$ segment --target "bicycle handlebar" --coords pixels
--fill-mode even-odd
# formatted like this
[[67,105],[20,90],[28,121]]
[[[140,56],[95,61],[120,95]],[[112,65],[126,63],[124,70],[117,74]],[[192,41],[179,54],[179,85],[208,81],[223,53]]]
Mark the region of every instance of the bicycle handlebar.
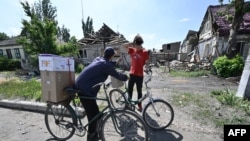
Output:
[[[150,80],[151,82],[152,74],[152,68],[154,65],[155,64],[150,64],[146,66],[144,71],[147,75],[148,76],[146,80],[144,82],[147,88],[148,88],[147,84]],[[126,81],[123,81],[123,82],[125,86],[125,88],[127,88]],[[125,71],[126,70],[121,70],[120,73],[124,73]]]
[[149,64],[149,65],[145,67],[147,68],[143,71],[147,74],[148,78],[145,80],[144,84],[145,82],[145,84],[147,88],[147,84],[150,80],[151,82],[152,74],[152,66],[154,66],[154,64]]

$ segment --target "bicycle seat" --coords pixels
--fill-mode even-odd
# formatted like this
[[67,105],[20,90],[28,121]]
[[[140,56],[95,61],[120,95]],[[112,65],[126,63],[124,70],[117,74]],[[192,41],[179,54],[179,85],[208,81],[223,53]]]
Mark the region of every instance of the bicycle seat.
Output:
[[78,93],[80,90],[76,89],[72,87],[66,87],[64,90],[65,92],[71,95]]

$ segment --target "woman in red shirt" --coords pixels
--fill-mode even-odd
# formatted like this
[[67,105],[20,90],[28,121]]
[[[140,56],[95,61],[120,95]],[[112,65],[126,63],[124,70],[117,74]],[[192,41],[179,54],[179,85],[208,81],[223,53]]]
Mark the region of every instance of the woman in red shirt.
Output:
[[[128,82],[128,90],[129,98],[131,99],[132,97],[134,84],[136,84],[138,98],[139,100],[142,96],[142,92],[143,80],[144,73],[143,69],[145,64],[148,64],[149,54],[148,56],[148,51],[146,50],[142,47],[143,41],[142,37],[138,34],[134,37],[133,43],[131,44],[125,44],[124,46],[127,50],[131,60],[130,73],[130,78]],[[142,110],[142,106],[140,102],[138,105],[138,109],[141,113]]]

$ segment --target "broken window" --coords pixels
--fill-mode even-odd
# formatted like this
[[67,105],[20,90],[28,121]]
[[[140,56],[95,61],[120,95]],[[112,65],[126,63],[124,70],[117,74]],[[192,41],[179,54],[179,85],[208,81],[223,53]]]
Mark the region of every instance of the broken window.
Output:
[[87,58],[87,52],[84,48],[84,50],[80,50],[79,53],[81,58]]
[[236,52],[240,54],[241,55],[243,55],[244,48],[245,42],[237,42],[237,45]]
[[15,54],[15,57],[19,59],[20,58],[21,58],[20,52],[19,48],[15,48],[14,50]]
[[171,50],[171,45],[169,43],[167,46],[167,50]]
[[11,49],[6,49],[7,55],[8,58],[11,59],[12,59],[12,56]]

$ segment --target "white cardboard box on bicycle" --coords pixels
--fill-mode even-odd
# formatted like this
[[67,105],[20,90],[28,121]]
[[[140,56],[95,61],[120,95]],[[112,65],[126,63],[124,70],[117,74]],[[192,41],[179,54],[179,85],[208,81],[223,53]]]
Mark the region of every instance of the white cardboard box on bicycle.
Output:
[[117,79],[111,76],[110,75],[111,82],[111,86],[114,88],[118,88],[124,85],[124,82]]
[[41,76],[42,96],[42,101],[59,102],[65,100],[68,96],[69,95],[64,92],[64,88],[73,85],[75,80],[74,64],[74,60],[71,58],[64,57],[48,54],[41,54],[43,55],[39,55],[39,67]]
[[40,54],[39,57],[39,67],[40,71],[74,71],[74,59],[71,57],[64,57],[51,54]]

